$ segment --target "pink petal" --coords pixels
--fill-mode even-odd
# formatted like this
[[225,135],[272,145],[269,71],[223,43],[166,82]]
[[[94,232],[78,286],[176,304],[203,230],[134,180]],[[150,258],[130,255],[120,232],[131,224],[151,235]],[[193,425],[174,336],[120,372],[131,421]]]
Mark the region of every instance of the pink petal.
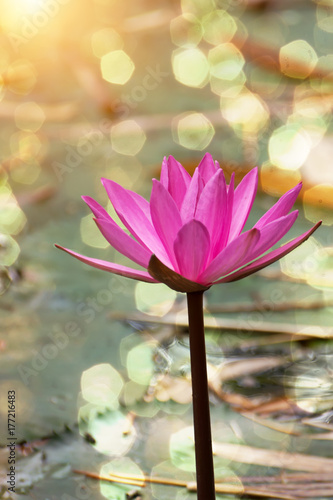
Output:
[[187,279],[195,281],[198,276],[203,270],[210,252],[210,239],[208,231],[202,223],[196,220],[192,220],[185,224],[179,231],[174,244],[174,250],[178,265],[179,273],[180,274]]
[[169,183],[169,173],[168,168],[169,170],[168,164],[168,160],[166,156],[163,159],[162,164],[160,177],[160,181],[166,189],[168,189]]
[[233,172],[231,176],[230,183],[227,187],[227,203],[225,215],[223,221],[223,231],[219,242],[216,246],[215,253],[214,257],[226,246],[229,238],[230,231],[232,220],[233,207],[234,199],[234,183],[235,173]]
[[150,252],[127,234],[112,220],[100,219],[94,219],[99,229],[105,238],[110,244],[114,248],[119,252],[138,264],[146,268],[148,267],[149,262],[152,252]]
[[243,263],[248,262],[247,256],[249,248],[250,248],[259,240],[260,232],[255,228],[242,234],[234,240],[217,255],[207,267],[205,271],[198,277],[198,282],[207,284],[214,281],[220,277],[233,271],[245,264]]
[[226,184],[223,172],[220,168],[210,179],[205,186],[199,198],[195,215],[195,219],[200,221],[209,231],[211,242],[211,251],[214,252],[215,245],[219,242],[223,234],[224,228],[224,219],[226,212],[227,203]]
[[150,204],[147,200],[137,193],[129,190],[127,191],[140,208],[149,221],[151,222],[150,205]]
[[171,174],[172,174],[177,171],[179,173],[183,180],[187,188],[191,180],[191,176],[190,175],[180,162],[177,161],[173,156],[169,156],[169,167]]
[[180,214],[176,204],[174,200],[162,184],[154,178],[150,204],[152,221],[156,231],[173,265],[176,265],[176,262],[173,245],[177,235],[182,225]]
[[[82,196],[82,198],[87,204],[91,210],[94,214],[96,218],[101,218],[111,219],[111,217],[105,209],[97,202],[92,198],[88,196]],[[139,206],[146,216],[151,222],[150,211],[150,206],[148,201],[138,194],[127,189],[127,192]]]
[[297,218],[298,214],[298,210],[295,211],[272,222],[263,227],[260,231],[260,237],[258,242],[251,252],[250,250],[248,262],[249,261],[253,260],[274,246],[279,240],[283,238],[293,225]]
[[97,202],[92,198],[89,196],[82,196],[82,198],[89,207],[97,219],[98,218],[103,218],[109,220],[110,216],[106,210]]
[[204,187],[204,183],[198,169],[196,169],[191,180],[191,182],[188,188],[183,201],[180,212],[183,223],[189,222],[193,218],[197,207],[197,203],[202,191]]
[[200,174],[203,179],[205,184],[209,181],[211,177],[215,175],[215,174],[220,168],[217,162],[214,162],[214,161],[210,153],[206,153],[199,164],[197,168],[198,169]]
[[110,244],[114,248],[121,253],[140,265],[147,268],[152,253],[138,243],[128,235],[119,227],[102,206],[97,203],[94,199],[88,196],[84,196],[81,198],[85,201],[92,211],[96,218],[94,219],[99,229],[105,238]]
[[253,204],[257,189],[258,181],[258,169],[254,168],[245,176],[237,187],[235,191],[233,210],[232,220],[229,237],[229,241],[231,241],[239,235],[243,229]]
[[246,277],[264,268],[278,260],[286,255],[296,248],[310,237],[319,226],[321,225],[322,221],[320,221],[313,227],[308,231],[277,249],[272,251],[250,264],[222,279],[215,282],[215,284],[219,283],[223,283],[235,281]]
[[181,206],[188,187],[191,181],[191,177],[181,164],[177,161],[171,156],[167,160],[165,157],[162,164],[161,177],[161,182],[163,186],[167,189],[174,200],[179,210]]
[[96,268],[110,272],[115,274],[134,279],[146,282],[157,283],[157,280],[151,277],[148,272],[134,269],[99,259],[89,258],[56,244],[55,246],[71,255],[82,262]]
[[263,226],[287,214],[291,209],[295,202],[302,187],[302,183],[300,183],[286,193],[261,217],[254,227],[255,227],[261,230]]
[[125,226],[136,239],[148,250],[157,255],[160,260],[167,265],[170,265],[170,261],[164,248],[159,239],[151,222],[142,208],[146,204],[142,203],[143,197],[139,202],[134,193],[125,189],[113,181],[106,179],[102,179],[103,184],[114,207],[119,217]]

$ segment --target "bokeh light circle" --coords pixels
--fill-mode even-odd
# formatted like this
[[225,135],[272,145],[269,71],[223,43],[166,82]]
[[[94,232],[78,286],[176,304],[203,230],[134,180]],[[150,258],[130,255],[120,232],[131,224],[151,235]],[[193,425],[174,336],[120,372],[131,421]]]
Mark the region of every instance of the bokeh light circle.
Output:
[[170,32],[171,38],[173,43],[178,46],[184,48],[189,48],[197,46],[200,41],[202,37],[202,28],[201,24],[197,18],[193,14],[187,13],[189,14],[184,14],[173,19],[170,24]]
[[245,61],[243,55],[235,45],[231,43],[225,43],[218,46],[210,50],[208,57],[208,59],[210,66],[210,71],[211,75],[221,79],[228,80],[233,80],[238,77],[243,68]]
[[124,43],[120,35],[112,28],[105,28],[95,32],[91,38],[91,44],[93,52],[96,57],[101,58],[110,52],[110,49],[115,50],[122,50]]
[[209,63],[204,53],[200,49],[194,48],[189,49],[178,49],[173,52],[172,59],[172,65],[174,74],[177,81],[187,86],[201,88],[205,86],[208,81],[209,69]]
[[280,127],[273,132],[270,138],[268,148],[270,160],[273,164],[282,169],[293,170],[299,169],[305,161],[311,149],[311,143],[303,129],[296,125],[290,124],[292,125],[287,124]]
[[304,207],[304,214],[307,219],[314,223],[315,223],[319,220],[322,220],[323,224],[329,226],[333,225],[333,184],[318,184],[305,190],[303,197]]
[[283,46],[280,50],[279,56],[280,66],[282,73],[289,77],[303,79],[308,77],[312,72],[318,62],[318,58],[316,52],[310,44],[304,40],[296,40]]
[[239,94],[238,94],[236,99],[232,98],[226,99],[225,97],[221,97],[220,104],[222,115],[229,123],[237,133],[238,130],[242,135],[245,132],[255,134],[262,130],[266,125],[269,119],[269,113],[265,104],[259,96],[245,89]]
[[108,82],[120,85],[124,85],[131,77],[135,68],[135,66],[132,60],[127,53],[122,50],[115,50],[106,54],[101,57],[101,70],[103,78]]
[[112,407],[117,406],[117,401],[124,384],[122,377],[110,364],[104,363],[95,365],[83,372],[81,378],[81,385],[82,395],[85,400],[90,403],[100,405],[104,405]]
[[235,19],[229,14],[224,10],[214,10],[203,18],[202,22],[204,33],[204,38],[207,42],[212,44],[217,45],[223,42],[227,42],[231,40],[235,34],[237,30],[237,25]]
[[215,133],[214,127],[208,118],[202,113],[191,112],[180,115],[173,120],[173,136],[175,141],[179,144],[188,149],[198,150],[201,151],[207,147],[212,140]]
[[118,124],[114,125],[111,130],[111,141],[113,150],[119,153],[124,155],[133,156],[137,154],[143,147],[146,140],[146,135],[144,131],[140,125],[134,120],[124,120]]
[[15,122],[17,127],[21,130],[27,132],[35,132],[40,129],[43,124],[45,120],[45,113],[41,107],[35,102],[31,101],[20,104],[16,107],[15,114]]

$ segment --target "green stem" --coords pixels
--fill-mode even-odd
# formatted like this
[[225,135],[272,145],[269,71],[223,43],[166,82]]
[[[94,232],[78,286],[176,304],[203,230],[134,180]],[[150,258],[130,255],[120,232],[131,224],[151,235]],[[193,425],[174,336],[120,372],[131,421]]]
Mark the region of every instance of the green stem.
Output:
[[195,441],[196,470],[197,482],[197,496],[198,500],[215,500],[214,468],[213,462],[209,401],[206,358],[204,328],[203,309],[203,291],[197,292],[187,293],[188,312],[189,322],[189,331],[192,381],[194,429]]

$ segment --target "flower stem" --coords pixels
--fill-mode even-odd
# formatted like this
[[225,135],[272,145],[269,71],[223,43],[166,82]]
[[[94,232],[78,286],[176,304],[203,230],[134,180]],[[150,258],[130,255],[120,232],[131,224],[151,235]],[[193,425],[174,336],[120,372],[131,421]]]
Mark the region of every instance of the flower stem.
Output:
[[208,387],[205,344],[203,310],[203,291],[195,292],[187,293],[188,312],[189,322],[189,331],[192,381],[194,429],[195,443],[196,468],[197,484],[197,496],[198,500],[215,500],[214,470],[213,461],[210,417]]

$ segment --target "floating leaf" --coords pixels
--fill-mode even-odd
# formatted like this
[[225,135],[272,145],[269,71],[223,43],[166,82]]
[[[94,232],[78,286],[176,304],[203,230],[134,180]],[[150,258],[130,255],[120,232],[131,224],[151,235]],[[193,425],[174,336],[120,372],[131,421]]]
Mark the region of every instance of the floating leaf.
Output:
[[107,411],[100,415],[93,405],[88,405],[80,409],[79,414],[80,421],[79,426],[80,432],[82,436],[89,435],[95,440],[95,448],[100,452],[109,456],[118,456],[126,454],[132,446],[136,438],[135,428],[132,426],[128,433],[128,417],[119,411]]

